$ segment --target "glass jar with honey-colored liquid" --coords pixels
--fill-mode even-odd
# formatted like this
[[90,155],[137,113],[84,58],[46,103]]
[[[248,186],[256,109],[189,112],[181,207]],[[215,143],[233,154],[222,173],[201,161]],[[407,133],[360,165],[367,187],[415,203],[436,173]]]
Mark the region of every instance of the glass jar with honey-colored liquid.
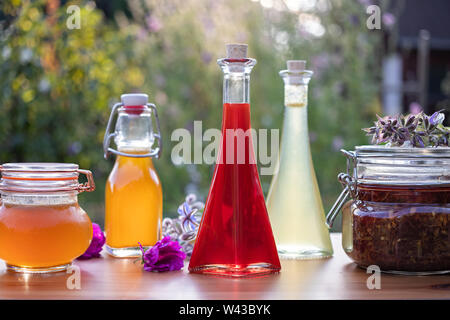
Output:
[[[0,258],[5,261],[8,269],[18,272],[41,273],[63,271],[71,264],[72,260],[83,254],[88,247],[92,238],[92,224],[86,212],[79,206],[77,197],[79,192],[88,191],[93,191],[95,187],[91,172],[87,170],[80,170],[76,164],[49,163],[9,163],[0,166],[2,177],[0,183],[1,202],[0,211]],[[86,174],[88,182],[82,185],[78,182],[79,173]]]
[[[144,94],[123,94],[121,98],[121,103],[117,103],[113,108],[108,124],[104,141],[105,158],[112,153],[118,155],[106,184],[105,199],[105,217],[106,249],[109,254],[116,257],[135,257],[141,254],[139,243],[146,248],[152,246],[160,239],[162,216],[162,190],[161,183],[153,165],[152,158],[159,157],[161,150],[161,139],[158,116],[155,105],[148,103],[148,96]],[[110,132],[116,112],[118,114],[114,132]],[[117,146],[117,150],[108,147],[112,138]],[[157,130],[153,130],[155,124]]]

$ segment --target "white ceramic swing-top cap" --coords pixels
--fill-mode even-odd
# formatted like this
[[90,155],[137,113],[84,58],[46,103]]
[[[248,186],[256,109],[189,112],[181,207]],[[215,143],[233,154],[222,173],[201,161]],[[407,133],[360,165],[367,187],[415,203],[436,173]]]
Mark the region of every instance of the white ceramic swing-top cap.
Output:
[[288,71],[290,71],[295,72],[304,71],[306,67],[306,61],[304,60],[288,60],[287,63],[287,67]]
[[247,57],[247,53],[248,45],[246,44],[227,44],[226,47],[226,58],[229,59],[246,59]]
[[121,95],[121,101],[123,105],[124,106],[139,106],[146,105],[148,102],[148,96],[147,94],[139,93],[134,93],[130,94],[125,94]]

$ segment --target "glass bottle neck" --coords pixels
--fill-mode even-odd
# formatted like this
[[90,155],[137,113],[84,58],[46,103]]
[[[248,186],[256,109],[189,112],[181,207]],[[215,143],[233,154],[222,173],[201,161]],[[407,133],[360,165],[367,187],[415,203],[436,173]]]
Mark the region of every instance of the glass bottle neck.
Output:
[[284,103],[286,107],[306,107],[308,102],[308,84],[312,76],[312,72],[307,70],[298,72],[293,72],[284,70],[280,72],[280,75],[283,79],[285,85],[284,88]]
[[249,92],[250,74],[238,74],[230,73],[224,75],[223,90],[223,103],[249,103],[250,99],[249,98]]
[[256,64],[256,60],[248,58],[246,59],[237,60],[231,59],[219,59],[218,63],[224,73],[223,90],[223,103],[250,103],[250,74],[253,67]]
[[120,152],[133,153],[149,153],[154,142],[153,128],[150,110],[146,106],[139,113],[127,111],[125,108],[119,110],[119,113],[115,130],[115,142]]
[[308,92],[308,86],[306,85],[299,85],[285,84],[284,91],[284,105],[287,107],[305,107],[307,106],[308,98],[307,96]]

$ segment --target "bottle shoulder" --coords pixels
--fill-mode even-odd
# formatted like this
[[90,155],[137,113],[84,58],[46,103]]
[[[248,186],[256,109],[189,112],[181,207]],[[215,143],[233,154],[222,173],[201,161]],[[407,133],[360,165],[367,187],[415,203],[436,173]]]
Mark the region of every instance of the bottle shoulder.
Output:
[[160,180],[157,172],[150,158],[134,158],[118,157],[109,175],[108,180],[109,183],[113,183],[119,181],[126,182],[130,183],[134,181],[148,181],[156,184],[160,184]]

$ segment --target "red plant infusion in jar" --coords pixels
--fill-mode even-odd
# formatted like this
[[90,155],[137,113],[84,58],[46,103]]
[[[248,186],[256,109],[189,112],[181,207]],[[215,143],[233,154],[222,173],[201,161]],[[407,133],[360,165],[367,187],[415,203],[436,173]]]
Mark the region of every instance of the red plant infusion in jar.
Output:
[[361,267],[376,265],[384,272],[420,275],[450,273],[450,148],[446,147],[421,148],[405,147],[357,146],[355,151],[343,151],[348,157],[347,174],[340,174],[339,178],[345,188],[329,215],[327,220],[330,225],[339,209],[349,195],[352,199],[343,206],[342,231],[342,245],[348,256]]
[[346,250],[349,256],[362,266],[366,267],[373,264],[379,265],[382,270],[393,270],[413,272],[430,272],[444,270],[450,270],[450,187],[429,186],[405,187],[394,186],[388,187],[361,184],[358,189],[358,202],[344,211],[344,215],[351,215],[353,229],[351,250]]

